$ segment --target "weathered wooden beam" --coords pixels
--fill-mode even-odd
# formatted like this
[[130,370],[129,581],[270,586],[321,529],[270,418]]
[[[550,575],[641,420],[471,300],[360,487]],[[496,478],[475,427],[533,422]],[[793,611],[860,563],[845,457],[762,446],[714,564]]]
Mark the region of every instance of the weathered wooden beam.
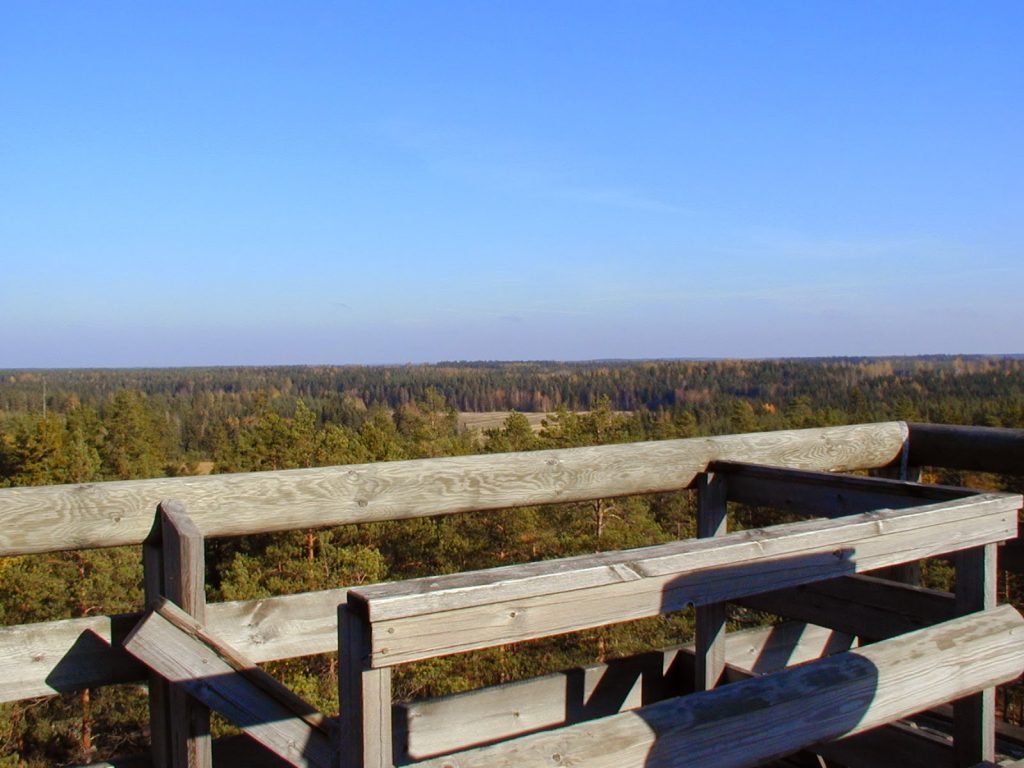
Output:
[[[121,648],[122,640],[142,617],[142,612],[0,627],[0,702],[79,690],[89,687],[142,680],[146,674],[146,669]],[[208,631],[256,662],[262,662],[337,651],[337,606],[345,602],[347,590],[343,588],[258,599],[208,604],[206,610]]]
[[[627,711],[690,691],[686,681],[692,681],[693,645],[661,650],[535,678],[394,707],[394,761],[400,765],[536,731]],[[762,674],[850,649],[853,639],[848,635],[795,622],[728,633],[726,678],[732,681],[748,678],[755,670]],[[895,724],[813,749],[849,768],[953,768],[953,752],[948,741],[911,727]],[[243,735],[216,740],[213,744],[214,764],[277,768],[288,764]],[[124,757],[88,766],[92,768],[152,768],[149,758]]]
[[341,703],[339,756],[341,768],[392,768],[392,696],[390,668],[370,669],[370,650],[368,629],[364,621],[343,605],[338,608],[339,697]]
[[708,468],[728,477],[728,501],[763,506],[788,512],[826,517],[837,517],[879,509],[899,509],[918,506],[927,501],[941,501],[964,497],[973,494],[971,490],[944,486],[914,484],[898,480],[837,475],[828,473],[755,465],[736,462],[714,462]]
[[138,614],[107,616],[0,627],[0,703],[111,684],[142,680],[146,674],[145,668],[120,649],[120,643],[142,616]]
[[[166,597],[201,624],[206,619],[204,538],[179,501],[164,501],[157,508],[153,530],[143,546],[144,584],[147,603]],[[212,764],[209,710],[189,696],[181,687],[170,684],[155,675],[151,675],[149,688],[150,726],[153,756],[157,765],[178,768],[209,768]]]
[[[954,702],[954,743],[959,767],[965,768],[978,762],[995,760],[995,688],[991,687]],[[959,613],[966,615],[996,607],[997,587],[996,544],[991,544],[958,552],[956,556],[956,572],[955,603]]]
[[[562,672],[395,707],[395,762],[406,763],[561,725],[585,721],[633,709],[693,690],[694,644],[689,644]],[[803,624],[791,623],[729,633],[725,636],[726,680],[737,680],[769,671],[850,649],[853,640],[850,636]]]
[[[137,613],[0,627],[0,703],[105,685],[143,680],[146,669],[121,649],[121,641],[143,616]],[[931,590],[909,587],[868,576],[854,576],[753,596],[736,601],[750,607],[878,640],[952,618],[955,614],[952,595]],[[259,599],[207,604],[207,629],[257,663],[337,650],[337,606],[346,602],[346,588]]]
[[[628,711],[692,691],[685,684],[692,677],[695,647],[691,644],[540,677],[395,707],[395,761],[401,765],[535,732]],[[726,680],[733,682],[849,650],[854,645],[852,636],[797,622],[730,633],[726,637]],[[955,768],[950,740],[895,722],[842,740],[812,747],[813,751],[848,768]]]
[[1017,429],[909,423],[909,464],[917,466],[945,467],[968,470],[1010,474],[1024,474],[1024,430]]
[[743,598],[737,601],[740,605],[797,620],[816,624],[852,634],[870,641],[884,639],[948,620],[958,615],[952,594],[865,575],[857,575],[799,586]]
[[586,765],[590,768],[627,768],[713,765],[724,768],[754,765],[821,742],[855,734],[899,719],[942,702],[1016,677],[1024,668],[1024,649],[1019,642],[1024,620],[1012,607],[1003,606],[780,672],[661,702],[641,709],[417,763],[420,768],[526,768],[556,764]]
[[327,719],[247,659],[215,637],[172,603],[164,601],[157,604],[127,637],[124,644],[127,651],[172,683],[181,686],[191,695],[222,715],[291,765],[333,767],[335,751],[332,741],[334,734]]
[[901,421],[872,424],[516,453],[483,455],[255,473],[42,487],[0,489],[0,556],[141,543],[149,533],[154,507],[166,498],[181,500],[205,537],[225,536],[427,516],[666,491],[688,487],[710,461],[729,460],[830,471],[852,470],[885,465],[900,453],[908,430]]
[[[695,640],[695,667],[694,690],[710,690],[717,685],[725,669],[726,657],[726,602],[717,602],[696,607]],[[699,538],[711,538],[727,534],[727,474],[719,472],[708,472],[699,476],[697,483],[697,533]]]
[[373,666],[383,666],[582,629],[670,612],[691,605],[705,605],[814,581],[818,581],[1002,540],[1015,534],[1020,497],[1009,494],[982,494],[907,510],[881,511],[831,520],[804,521],[755,531],[740,531],[712,539],[677,542],[642,549],[539,562],[475,572],[362,587],[348,591],[348,603],[372,623]]

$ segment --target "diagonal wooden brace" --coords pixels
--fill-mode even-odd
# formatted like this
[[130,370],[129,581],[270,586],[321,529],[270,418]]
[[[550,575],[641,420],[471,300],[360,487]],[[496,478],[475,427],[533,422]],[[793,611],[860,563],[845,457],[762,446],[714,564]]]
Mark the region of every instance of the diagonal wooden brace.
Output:
[[334,760],[333,728],[326,717],[230,646],[208,633],[203,626],[171,602],[163,600],[157,602],[125,639],[124,648],[157,674],[244,730],[248,735],[293,766],[316,768],[331,768]]
[[[158,507],[152,531],[143,546],[145,596],[147,604],[162,598],[167,598],[201,623],[206,621],[204,537],[180,501],[164,501]],[[152,757],[155,768],[212,768],[209,709],[188,697],[182,690],[151,674],[149,687]]]

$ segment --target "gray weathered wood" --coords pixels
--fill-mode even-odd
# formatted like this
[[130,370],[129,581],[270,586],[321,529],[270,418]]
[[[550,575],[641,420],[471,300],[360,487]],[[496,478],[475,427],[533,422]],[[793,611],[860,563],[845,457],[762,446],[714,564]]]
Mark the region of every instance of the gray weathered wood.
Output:
[[[142,680],[146,673],[145,668],[121,648],[121,641],[143,616],[135,613],[0,627],[0,703],[109,684]],[[206,608],[208,630],[255,662],[262,662],[337,651],[337,605],[346,602],[346,588],[250,600],[208,604]]]
[[[826,547],[844,540],[844,536],[872,541],[874,533],[883,533],[888,537],[907,533],[913,541],[907,558],[917,558],[916,548],[935,549],[927,541],[933,533],[950,533],[949,528],[987,526],[979,541],[960,542],[949,551],[963,549],[1016,535],[1015,513],[1023,503],[1020,494],[978,493],[964,498],[902,510],[882,510],[830,520],[811,520],[731,533],[716,539],[676,541],[665,544],[453,574],[365,586],[355,590],[358,599],[372,600],[370,619],[375,622],[527,596],[562,593],[571,590],[633,581],[641,578],[674,574],[685,568],[732,565],[746,557],[755,559],[805,553],[819,544]],[[859,562],[874,551],[870,548],[857,550]],[[965,521],[976,521],[976,526],[965,526]],[[879,544],[875,543],[887,552],[890,546]],[[888,555],[880,554],[878,559],[889,560]]]
[[339,750],[340,768],[389,768],[392,764],[392,714],[391,669],[371,669],[369,663],[369,633],[365,622],[344,605],[338,607],[339,699],[341,703],[339,736]]
[[1016,677],[1024,668],[1024,647],[1020,642],[1024,621],[1012,607],[1003,606],[780,672],[661,702],[641,709],[418,763],[419,768],[528,768],[532,766],[585,765],[589,768],[628,768],[714,765],[723,768],[753,765],[823,741],[857,733],[888,723],[947,700]]
[[[204,539],[182,504],[176,501],[164,501],[158,507],[153,531],[144,545],[144,583],[148,602],[164,596],[201,624],[206,619]],[[208,768],[212,765],[209,709],[192,699],[182,687],[151,676],[149,689],[151,741],[154,759],[158,764],[184,768]]]
[[832,520],[798,522],[757,531],[741,531],[713,539],[685,541],[639,549],[364,587],[349,591],[349,604],[364,612],[372,624],[372,657],[374,666],[388,666],[413,660],[583,629],[677,610],[689,604],[702,605],[839,576],[1005,539],[1014,534],[1020,497],[1009,494],[984,494],[908,510],[882,511]]
[[[400,765],[526,734],[631,710],[690,691],[679,686],[692,677],[694,646],[690,644],[676,648],[652,652],[611,662],[396,707],[395,757]],[[851,636],[811,625],[793,622],[730,633],[726,637],[726,679],[733,682],[849,650],[854,640]],[[892,724],[835,742],[814,746],[812,750],[848,768],[954,768],[953,750],[948,740],[899,724]]]
[[[145,677],[145,668],[120,648],[122,640],[143,616],[137,613],[0,627],[0,703],[109,684],[138,681]],[[868,576],[853,576],[745,598],[738,602],[751,607],[879,640],[954,617],[953,596],[931,590],[902,586]],[[346,602],[346,588],[207,605],[207,630],[258,663],[337,650],[337,606]]]
[[764,506],[792,513],[829,517],[836,517],[885,508],[896,509],[918,506],[927,501],[941,501],[965,497],[973,492],[967,489],[933,485],[921,485],[893,479],[841,476],[823,472],[800,471],[734,462],[714,462],[709,468],[728,476],[728,501]]
[[[916,483],[920,483],[922,478],[922,468],[908,465],[909,451],[909,444],[906,443],[899,462],[885,467],[869,471],[870,476],[889,478]],[[920,563],[907,563],[878,571],[875,575],[895,581],[915,585],[921,585],[921,570]]]
[[[725,667],[726,605],[723,601],[696,607],[695,620],[695,671],[694,684],[695,690],[710,690],[717,685]],[[700,474],[697,483],[698,506],[697,511],[697,533],[699,538],[711,538],[724,535],[727,531],[727,474],[718,471]]]
[[[179,501],[165,501],[159,507],[162,530],[161,552],[163,559],[164,595],[201,624],[206,620],[204,538]],[[173,765],[191,768],[211,768],[212,763],[209,709],[193,698],[180,686],[172,685],[169,692],[170,747]]]
[[[958,764],[965,767],[981,761],[995,760],[995,688],[987,688],[968,697],[954,702],[954,741]],[[992,544],[959,552],[955,558],[957,579],[955,591],[956,605],[959,613],[966,614],[993,608],[996,604],[996,546]]]
[[[692,690],[693,643],[676,648],[650,652],[610,662],[396,707],[395,756],[398,763],[410,762],[522,734],[635,709]],[[794,623],[729,633],[725,638],[728,680],[736,680],[829,655],[850,649],[853,637],[821,628]]]
[[[170,684],[154,672],[147,670],[148,678],[148,699],[150,734],[150,750],[155,768],[174,768],[171,743],[171,701]],[[144,599],[148,605],[162,599],[165,590],[164,559],[160,544],[162,539],[162,516],[158,506],[151,535],[143,544],[142,549]],[[60,662],[66,667],[74,662],[62,658]]]
[[953,596],[949,593],[898,583],[868,575],[856,575],[743,598],[737,601],[740,605],[797,620],[816,624],[852,634],[870,641],[884,639],[948,620],[958,615]]
[[[145,671],[120,649],[120,641],[142,614],[128,614],[109,617],[103,616],[0,628],[0,703],[100,685],[140,680]],[[207,605],[207,621],[210,631],[257,662],[335,651],[337,644],[336,606],[346,601],[346,589],[341,589]],[[796,618],[856,632],[856,627],[890,627],[895,634],[952,616],[951,609],[942,607],[943,598],[926,592],[910,594],[911,604],[887,603],[894,590],[872,587],[870,580],[864,590],[838,592],[832,582],[797,588],[796,596],[767,594],[748,599],[745,604]]]
[[907,431],[902,421],[873,424],[506,454],[470,456],[257,473],[41,487],[0,489],[0,556],[71,549],[142,543],[149,533],[154,507],[165,498],[181,500],[205,537],[237,535],[562,502],[672,490],[687,487],[711,460],[732,460],[818,470],[839,471],[881,466],[900,453]]
[[909,465],[943,467],[999,473],[1018,474],[1024,472],[1024,430],[1016,429],[958,426],[910,423],[909,428]]
[[266,747],[293,765],[332,767],[334,762],[333,730],[323,716],[236,651],[209,634],[206,630],[173,604],[163,601],[150,611],[125,640],[124,646],[130,653],[169,681],[186,689],[189,694],[220,713]]

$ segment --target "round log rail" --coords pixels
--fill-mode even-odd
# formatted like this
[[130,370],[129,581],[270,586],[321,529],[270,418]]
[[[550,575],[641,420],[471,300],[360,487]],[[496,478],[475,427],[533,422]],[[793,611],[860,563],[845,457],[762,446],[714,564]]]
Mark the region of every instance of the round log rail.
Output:
[[909,432],[905,422],[883,423],[517,453],[470,456],[268,472],[55,486],[0,489],[0,556],[142,543],[151,530],[158,503],[171,499],[181,502],[205,538],[420,517],[677,490],[688,487],[711,461],[725,460],[813,470],[846,471],[884,466],[901,456]]
[[908,464],[912,466],[926,466],[947,467],[968,470],[1012,474],[1024,474],[1024,429],[1019,429],[910,423]]

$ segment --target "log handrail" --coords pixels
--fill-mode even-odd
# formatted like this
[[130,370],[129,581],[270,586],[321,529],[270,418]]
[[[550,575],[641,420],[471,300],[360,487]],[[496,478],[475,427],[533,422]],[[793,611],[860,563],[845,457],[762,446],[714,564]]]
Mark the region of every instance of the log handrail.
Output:
[[883,423],[500,454],[478,455],[252,473],[0,489],[0,556],[138,544],[148,536],[157,504],[170,498],[182,502],[205,538],[374,522],[669,491],[687,488],[712,460],[729,460],[825,471],[847,471],[882,467],[900,456],[908,434],[905,422]]

